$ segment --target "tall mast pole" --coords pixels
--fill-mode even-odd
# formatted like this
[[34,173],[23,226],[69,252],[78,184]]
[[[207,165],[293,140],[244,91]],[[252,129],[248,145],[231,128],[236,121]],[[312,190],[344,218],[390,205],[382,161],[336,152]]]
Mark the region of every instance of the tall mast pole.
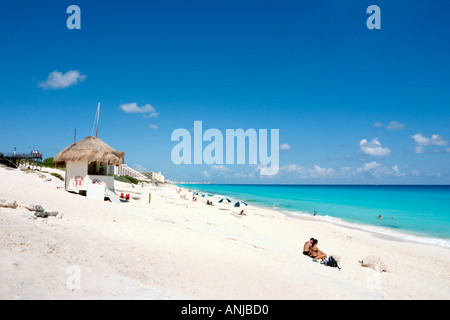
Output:
[[96,133],[96,137],[98,137],[98,128],[99,118],[100,106],[100,102],[98,103],[97,116],[97,120]]

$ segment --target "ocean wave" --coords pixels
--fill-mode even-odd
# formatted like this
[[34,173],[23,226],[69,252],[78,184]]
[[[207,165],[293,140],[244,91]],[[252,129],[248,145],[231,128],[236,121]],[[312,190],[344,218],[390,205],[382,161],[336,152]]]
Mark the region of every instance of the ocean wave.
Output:
[[386,236],[396,238],[399,240],[414,242],[432,245],[437,245],[446,248],[450,248],[450,239],[446,239],[413,234],[405,232],[394,231],[384,227],[355,223],[346,221],[339,218],[334,217],[325,215],[321,216],[314,216],[310,213],[299,211],[293,211],[283,210],[282,213],[287,214],[291,216],[296,216],[305,217],[311,219],[315,219],[321,221],[332,223],[336,225],[360,230],[373,233],[382,236]]

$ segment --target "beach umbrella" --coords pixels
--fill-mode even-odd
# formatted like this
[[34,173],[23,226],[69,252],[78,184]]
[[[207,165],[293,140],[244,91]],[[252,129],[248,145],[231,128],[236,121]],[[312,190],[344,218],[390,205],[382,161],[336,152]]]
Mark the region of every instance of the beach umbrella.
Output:
[[234,207],[239,207],[246,206],[248,205],[244,202],[238,202],[236,203],[235,203]]
[[219,203],[227,203],[231,202],[231,200],[227,198],[221,198],[223,199],[219,200]]

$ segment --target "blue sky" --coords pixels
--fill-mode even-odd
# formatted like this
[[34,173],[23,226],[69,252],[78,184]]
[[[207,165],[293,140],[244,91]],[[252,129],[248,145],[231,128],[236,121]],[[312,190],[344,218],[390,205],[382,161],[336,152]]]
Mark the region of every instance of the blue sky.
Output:
[[[125,162],[133,168],[162,172],[170,179],[181,181],[208,181],[215,183],[384,183],[450,184],[450,134],[450,26],[448,19],[450,8],[448,1],[220,1],[18,1],[5,0],[0,3],[0,152],[11,152],[15,146],[20,153],[37,149],[49,158],[73,142],[73,134],[76,127],[78,140],[91,134],[97,103],[101,102],[99,137],[114,148],[126,152]],[[204,129],[280,129],[280,172],[271,178],[261,176],[256,165],[173,165],[170,152],[176,143],[169,139],[176,128],[192,129],[196,120],[202,120]],[[381,30],[368,30],[366,8],[373,3],[381,7]],[[81,30],[68,30],[66,8],[73,3],[81,8]]]

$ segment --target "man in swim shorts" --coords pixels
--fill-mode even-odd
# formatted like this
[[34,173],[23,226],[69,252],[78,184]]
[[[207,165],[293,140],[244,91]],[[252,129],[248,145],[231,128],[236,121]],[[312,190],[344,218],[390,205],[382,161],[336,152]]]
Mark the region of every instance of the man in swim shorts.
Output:
[[303,254],[308,256],[310,255],[310,251],[313,245],[313,241],[316,239],[312,238],[304,244]]

